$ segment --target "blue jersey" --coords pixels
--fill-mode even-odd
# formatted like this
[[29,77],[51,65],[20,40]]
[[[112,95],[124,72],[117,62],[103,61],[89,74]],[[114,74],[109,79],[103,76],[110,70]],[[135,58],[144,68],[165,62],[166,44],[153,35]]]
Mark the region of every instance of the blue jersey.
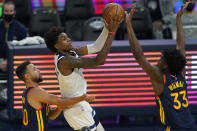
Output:
[[172,128],[177,129],[189,129],[195,126],[195,123],[193,118],[189,109],[188,99],[187,92],[187,85],[185,79],[181,74],[174,76],[173,76],[169,74],[165,74],[164,77],[164,88],[163,92],[160,96],[156,97],[157,103],[157,104],[159,107],[160,111],[160,115],[161,123],[167,127],[168,129]]
[[34,87],[31,87],[25,90],[24,91],[22,96],[23,110],[23,117],[22,121],[23,123],[22,130],[25,131],[46,131],[47,129],[48,119],[49,105],[47,104],[43,104],[42,108],[40,109],[36,109],[31,106],[28,102],[27,100],[27,96],[28,92]]

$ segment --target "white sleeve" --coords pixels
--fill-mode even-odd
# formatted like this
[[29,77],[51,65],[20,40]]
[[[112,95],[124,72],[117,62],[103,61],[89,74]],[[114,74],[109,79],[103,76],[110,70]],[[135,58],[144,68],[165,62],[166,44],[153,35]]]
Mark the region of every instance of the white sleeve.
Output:
[[104,26],[103,30],[100,35],[97,39],[93,44],[89,44],[87,45],[88,53],[89,54],[95,53],[101,51],[101,50],[103,47],[108,36],[108,32],[109,32],[107,28]]

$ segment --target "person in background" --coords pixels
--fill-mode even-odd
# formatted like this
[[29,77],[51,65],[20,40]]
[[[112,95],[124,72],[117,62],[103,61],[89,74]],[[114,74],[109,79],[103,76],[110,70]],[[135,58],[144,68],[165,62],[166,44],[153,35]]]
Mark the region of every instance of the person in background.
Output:
[[153,35],[154,39],[166,39],[171,37],[171,29],[170,31],[171,23],[171,18],[173,17],[174,11],[174,0],[146,0],[145,4],[149,9],[152,17],[153,25]]
[[8,47],[7,43],[8,41],[17,40],[21,40],[28,36],[28,32],[25,26],[21,23],[15,19],[15,15],[16,13],[15,8],[15,4],[11,1],[5,1],[3,5],[2,13],[2,19],[0,21],[0,56],[0,71],[6,71],[7,69],[7,63]]
[[[191,2],[190,2],[185,10],[185,12],[182,17],[182,21],[181,19],[182,23],[184,32],[185,39],[197,39],[197,11],[194,10],[196,4],[196,0],[191,0]],[[173,26],[171,27],[175,27],[172,29],[173,35],[173,39],[176,39],[176,28],[175,23],[176,25],[176,20],[174,16],[174,19],[172,20]]]

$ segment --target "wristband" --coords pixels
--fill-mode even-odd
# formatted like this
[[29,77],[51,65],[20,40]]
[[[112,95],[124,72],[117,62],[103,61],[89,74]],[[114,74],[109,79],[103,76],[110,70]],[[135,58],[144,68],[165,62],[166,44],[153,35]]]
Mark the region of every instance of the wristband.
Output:
[[115,32],[108,32],[108,34],[116,35],[115,34]]

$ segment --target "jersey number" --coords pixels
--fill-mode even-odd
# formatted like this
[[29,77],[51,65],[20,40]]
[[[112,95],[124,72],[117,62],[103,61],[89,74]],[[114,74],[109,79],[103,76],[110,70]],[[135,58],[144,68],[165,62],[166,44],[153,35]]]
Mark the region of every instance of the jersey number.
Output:
[[23,125],[27,126],[28,124],[28,117],[27,110],[25,109],[23,109]]
[[[188,106],[188,99],[186,97],[186,91],[184,90],[176,93],[171,93],[171,96],[174,97],[174,103],[173,107],[178,110],[179,109],[182,107],[187,108]],[[178,100],[179,95],[183,95],[182,96],[183,103],[181,103],[179,99]]]

